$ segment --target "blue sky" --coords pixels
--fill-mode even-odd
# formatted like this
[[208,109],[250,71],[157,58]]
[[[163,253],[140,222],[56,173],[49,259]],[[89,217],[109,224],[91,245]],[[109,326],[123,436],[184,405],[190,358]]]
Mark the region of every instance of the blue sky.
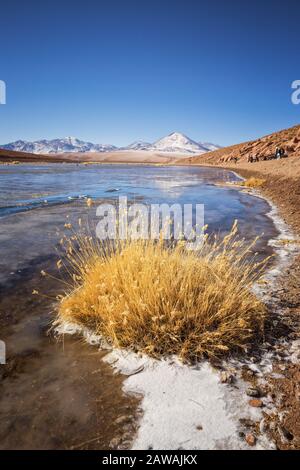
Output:
[[257,1],[217,0],[163,0],[57,1],[11,0],[1,4],[0,25],[1,36],[0,77],[7,84],[7,105],[0,105],[0,144],[19,139],[31,140],[61,137],[69,135],[94,142],[124,145],[138,139],[153,141],[173,131],[181,131],[196,140],[210,141],[225,145],[246,140],[300,123],[300,107],[291,103],[291,82],[300,78],[300,2],[292,0],[263,0]]

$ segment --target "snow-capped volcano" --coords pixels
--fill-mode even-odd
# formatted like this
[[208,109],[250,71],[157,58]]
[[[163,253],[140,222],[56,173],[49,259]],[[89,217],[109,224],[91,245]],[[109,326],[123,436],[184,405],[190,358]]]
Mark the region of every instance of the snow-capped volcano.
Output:
[[142,141],[137,141],[126,147],[121,148],[121,150],[144,150],[148,151],[157,152],[184,154],[200,154],[204,153],[221,148],[220,146],[214,144],[208,143],[197,142],[191,139],[182,133],[178,132],[174,132],[156,141],[152,144]]
[[163,152],[186,153],[205,153],[207,150],[200,144],[181,133],[177,132],[174,132],[162,138],[152,144],[152,149],[158,151]]
[[163,153],[186,154],[200,154],[220,148],[220,146],[213,144],[197,142],[183,134],[178,132],[174,132],[156,141],[152,144],[141,140],[136,141],[125,147],[118,147],[108,144],[96,144],[80,140],[74,137],[66,137],[61,139],[45,140],[46,139],[31,142],[20,140],[4,145],[0,145],[0,147],[7,150],[20,151],[28,153],[41,154],[77,153],[96,152],[129,151],[147,151]]

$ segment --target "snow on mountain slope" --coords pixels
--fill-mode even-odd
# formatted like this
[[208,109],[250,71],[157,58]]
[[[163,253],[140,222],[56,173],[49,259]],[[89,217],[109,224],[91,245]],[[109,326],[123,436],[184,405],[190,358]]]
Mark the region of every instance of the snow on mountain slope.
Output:
[[204,142],[199,142],[199,146],[200,144],[204,149],[205,147],[206,151],[211,151],[218,150],[222,148],[222,146],[216,144]]
[[140,140],[138,140],[127,146],[119,148],[119,150],[148,150],[151,146],[153,144]]
[[1,146],[4,149],[17,151],[28,152],[38,154],[53,154],[69,152],[71,153],[76,152],[84,153],[87,152],[106,152],[116,150],[118,148],[112,145],[94,144],[89,142],[85,142],[73,137],[67,137],[62,139],[44,140],[29,142],[21,140]]
[[209,151],[221,148],[220,146],[209,143],[196,142],[180,132],[174,132],[152,143],[139,140],[125,147],[117,147],[113,145],[105,144],[96,144],[80,140],[74,137],[68,137],[61,139],[46,140],[46,139],[31,142],[20,140],[0,146],[2,149],[38,154],[78,153],[95,152],[110,152],[119,150],[136,151],[148,151],[164,153],[189,154],[202,154]]

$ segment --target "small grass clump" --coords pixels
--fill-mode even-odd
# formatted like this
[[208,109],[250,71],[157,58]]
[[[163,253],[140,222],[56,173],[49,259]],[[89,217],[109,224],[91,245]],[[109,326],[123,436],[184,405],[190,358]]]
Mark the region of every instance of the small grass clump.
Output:
[[59,303],[58,322],[73,322],[89,328],[113,346],[119,348],[126,348],[158,357],[175,354],[187,361],[194,361],[206,357],[216,357],[229,352],[244,349],[253,339],[262,334],[266,312],[265,306],[251,291],[254,282],[261,277],[262,263],[257,263],[252,251],[254,243],[247,246],[244,241],[238,241],[236,224],[229,235],[222,239],[207,237],[200,250],[196,252],[187,250],[183,241],[168,247],[163,241],[139,240],[104,244],[90,237],[74,236],[67,246],[67,267],[73,279],[72,284]]
[[266,179],[251,177],[239,183],[242,186],[250,188],[258,188],[264,186],[265,182],[266,184]]

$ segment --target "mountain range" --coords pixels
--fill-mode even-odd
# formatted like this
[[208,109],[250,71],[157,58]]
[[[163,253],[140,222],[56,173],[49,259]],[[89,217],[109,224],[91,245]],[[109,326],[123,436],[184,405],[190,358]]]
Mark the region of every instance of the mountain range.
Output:
[[74,137],[68,137],[60,139],[47,140],[45,139],[32,142],[21,140],[2,145],[0,145],[0,148],[8,150],[26,152],[36,154],[49,154],[72,153],[103,152],[126,151],[143,151],[182,154],[201,154],[222,148],[215,144],[195,141],[183,134],[178,132],[174,132],[152,143],[141,141],[136,141],[129,145],[124,147],[119,147],[108,144],[96,144],[80,140]]

